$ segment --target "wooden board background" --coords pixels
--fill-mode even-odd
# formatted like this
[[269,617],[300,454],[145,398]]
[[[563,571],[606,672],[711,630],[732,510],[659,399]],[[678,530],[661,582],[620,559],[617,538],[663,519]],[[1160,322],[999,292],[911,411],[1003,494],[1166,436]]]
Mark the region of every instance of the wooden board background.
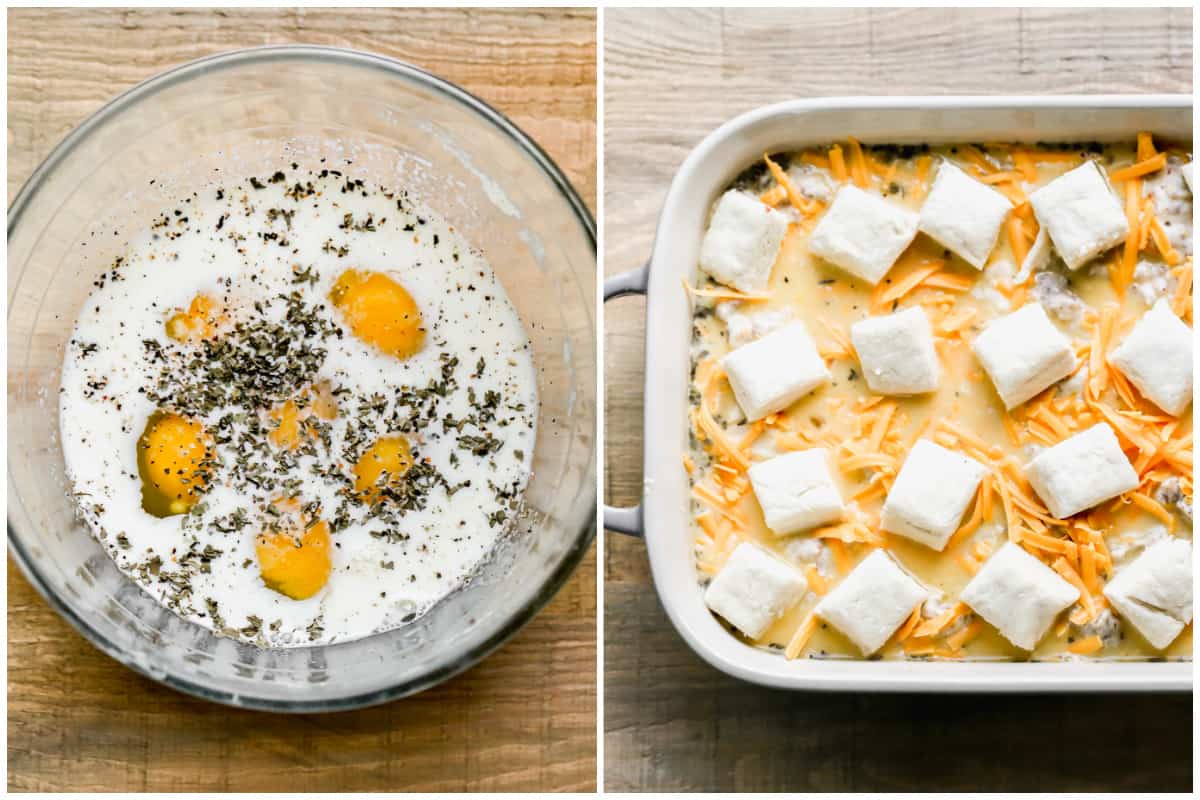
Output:
[[[608,790],[952,791],[1187,790],[1191,787],[1191,696],[1057,697],[823,695],[779,692],[739,683],[704,664],[675,633],[655,596],[642,543],[609,533],[605,553],[605,785]],[[637,266],[647,258],[667,185],[689,150],[719,123],[759,105],[791,98],[860,94],[1135,93],[1192,91],[1192,15],[1189,9],[974,10],[945,8],[828,10],[610,10],[605,13],[605,271],[610,274]],[[606,500],[619,505],[633,504],[640,494],[644,302],[622,298],[605,307]]]
[[[592,790],[595,786],[595,560],[590,555],[556,599],[504,649],[464,675],[414,698],[359,712],[292,717],[231,710],[191,699],[134,674],[92,648],[45,605],[10,562],[8,570],[8,788],[17,791],[355,791]],[[67,10],[9,10],[8,17],[8,199],[68,130],[120,91],[177,63],[231,48],[282,42],[329,44],[372,51],[408,60],[463,86],[503,111],[550,153],[592,207],[595,202],[595,13],[590,10]]]

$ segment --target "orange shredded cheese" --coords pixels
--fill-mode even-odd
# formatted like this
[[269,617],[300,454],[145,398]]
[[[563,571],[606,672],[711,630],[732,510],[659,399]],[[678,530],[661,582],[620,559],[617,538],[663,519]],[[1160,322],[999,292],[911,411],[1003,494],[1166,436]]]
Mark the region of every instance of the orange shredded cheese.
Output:
[[995,184],[1007,182],[1011,182],[1024,179],[1023,173],[1019,171],[1005,171],[1001,172],[996,172],[979,177],[980,182],[987,184]]
[[853,137],[848,137],[848,143],[850,154],[850,173],[855,184],[861,188],[868,188],[870,183],[869,175],[863,151],[860,142]]
[[1093,331],[1093,338],[1089,355],[1088,395],[1093,399],[1098,399],[1106,386],[1108,377],[1107,362],[1105,355],[1108,341],[1111,336],[1117,310],[1115,306],[1110,304],[1101,309],[1099,318]]
[[976,497],[971,515],[948,540],[946,547],[951,548],[955,547],[973,533],[982,523],[986,518],[984,511],[984,494],[987,490],[988,480],[986,477],[981,483]]
[[1153,142],[1153,138],[1151,132],[1143,131],[1137,134],[1136,139],[1136,157],[1138,161],[1144,161],[1155,156],[1157,152]]
[[1166,163],[1166,153],[1160,153],[1149,158],[1111,172],[1109,176],[1112,181],[1117,182],[1126,181],[1142,177],[1162,169]]
[[913,635],[919,637],[931,637],[936,635],[958,618],[970,610],[965,604],[958,602],[938,615],[925,621],[915,629]]
[[974,281],[967,276],[955,275],[943,272],[935,272],[921,282],[921,286],[927,288],[938,288],[956,292],[967,292],[974,285]]
[[873,451],[879,450],[891,424],[897,407],[893,401],[880,406],[868,442],[868,448]]
[[896,460],[884,454],[866,454],[848,457],[838,463],[839,468],[846,472],[851,472],[866,469],[889,468],[895,470]]
[[803,620],[785,649],[785,657],[789,660],[793,660],[799,656],[817,627],[817,617],[810,611]]
[[1100,578],[1097,566],[1098,557],[1094,545],[1090,544],[1079,547],[1080,572],[1082,580],[1090,592],[1094,594],[1101,592]]
[[716,540],[718,533],[718,527],[716,519],[711,511],[706,511],[696,516],[695,519],[702,529],[711,539]]
[[1080,591],[1080,604],[1086,616],[1085,621],[1094,620],[1098,611],[1090,591],[1078,574],[1065,558],[1059,557],[1051,565],[1054,570]]
[[989,175],[998,171],[995,166],[975,145],[965,145],[958,148],[965,161],[979,169],[985,175]]
[[730,507],[725,499],[702,484],[698,483],[693,486],[692,493],[693,497],[709,506],[713,510],[739,527],[744,527],[744,522]]
[[1123,294],[1132,282],[1139,245],[1137,233],[1141,211],[1141,179],[1134,177],[1126,181],[1126,216],[1130,231],[1127,237],[1122,255],[1120,271],[1120,277],[1117,287],[1119,293]]
[[946,644],[951,648],[955,650],[959,650],[979,635],[983,629],[983,624],[981,620],[976,619],[958,631],[946,638]]
[[871,305],[873,310],[881,310],[902,298],[944,267],[945,262],[940,260],[926,260],[913,263],[906,268],[894,268],[892,272],[893,277],[879,283],[872,292]]
[[1192,300],[1193,269],[1191,259],[1188,259],[1183,266],[1174,271],[1177,282],[1176,290],[1170,302],[1173,312],[1185,320],[1191,320]]
[[804,570],[804,573],[808,588],[819,596],[825,595],[828,590],[828,584],[814,564],[807,564]]
[[877,474],[867,486],[860,490],[849,499],[859,503],[863,503],[883,496],[887,491],[887,487]]
[[684,279],[683,285],[688,294],[694,297],[703,297],[743,301],[757,301],[769,299],[770,295],[766,294],[751,294],[739,292],[731,289],[723,289],[719,288],[711,289],[702,289],[693,287]]
[[1168,533],[1173,533],[1176,523],[1175,516],[1159,503],[1147,494],[1135,491],[1129,494],[1129,499],[1136,505],[1152,515],[1168,527]]
[[801,162],[823,169],[831,169],[831,164],[830,159],[825,156],[809,151],[805,151],[800,157]]
[[849,179],[849,175],[841,146],[836,144],[830,147],[828,156],[830,167],[836,180],[840,183],[844,183]]
[[1033,531],[1024,531],[1021,538],[1021,544],[1027,547],[1067,556],[1073,556],[1077,553],[1076,545],[1072,542],[1042,533]]
[[896,632],[895,637],[896,640],[902,642],[910,636],[922,618],[921,612],[922,604],[918,604],[906,620]]
[[1017,214],[1010,214],[1006,226],[1006,234],[1014,260],[1018,267],[1023,264],[1027,256],[1028,248],[1024,234],[1023,221]]
[[1074,654],[1086,655],[1099,651],[1103,647],[1103,643],[1099,636],[1094,634],[1078,640],[1068,645],[1067,649]]
[[845,575],[851,570],[851,563],[843,542],[837,538],[831,538],[826,540],[834,559],[837,568],[840,574]]
[[996,480],[996,488],[1001,498],[1001,502],[1005,517],[1008,537],[1009,541],[1019,542],[1020,536],[1017,517],[1013,510],[1013,505],[1012,500],[1008,493],[1008,489],[1005,481],[1001,480]]
[[978,312],[974,309],[964,309],[944,318],[937,327],[938,331],[945,335],[951,334],[960,331],[971,323],[976,317]]
[[779,205],[788,196],[785,187],[778,183],[766,190],[759,195],[760,202],[773,207]]
[[834,341],[837,348],[829,353],[837,357],[857,358],[856,352],[849,335],[840,330],[837,326],[831,323],[823,317],[817,317],[818,321]]
[[928,176],[932,163],[932,156],[924,155],[916,158],[915,185],[912,191],[913,198],[918,201],[923,200],[928,190]]
[[803,214],[807,215],[813,212],[813,204],[800,193],[795,187],[786,172],[765,153],[763,157],[768,168],[778,185],[782,186],[785,193],[791,205]]
[[1157,216],[1151,215],[1149,219],[1149,232],[1156,248],[1168,265],[1176,265],[1182,260],[1182,256],[1172,246],[1164,228]]

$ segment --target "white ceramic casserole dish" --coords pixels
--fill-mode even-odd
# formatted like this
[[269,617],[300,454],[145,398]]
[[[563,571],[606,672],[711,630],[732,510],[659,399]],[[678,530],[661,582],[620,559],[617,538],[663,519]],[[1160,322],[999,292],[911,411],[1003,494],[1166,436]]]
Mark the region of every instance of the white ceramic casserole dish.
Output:
[[965,692],[1190,691],[1191,662],[1058,662],[1052,663],[795,660],[748,646],[729,634],[705,607],[690,549],[690,495],[680,456],[687,450],[686,400],[689,370],[690,306],[680,280],[696,281],[698,251],[709,207],[734,177],[764,153],[838,141],[851,134],[866,143],[900,143],[972,141],[1095,141],[1132,140],[1139,129],[1190,142],[1192,134],[1192,98],[1188,95],[981,97],[865,97],[791,101],[754,110],[729,121],[705,138],[689,155],[674,178],[666,198],[650,260],[645,266],[610,278],[605,284],[605,300],[631,293],[647,294],[644,477],[643,504],[632,509],[605,508],[605,528],[644,536],[657,592],[672,622],[691,647],[713,666],[731,675],[759,684],[802,690]]

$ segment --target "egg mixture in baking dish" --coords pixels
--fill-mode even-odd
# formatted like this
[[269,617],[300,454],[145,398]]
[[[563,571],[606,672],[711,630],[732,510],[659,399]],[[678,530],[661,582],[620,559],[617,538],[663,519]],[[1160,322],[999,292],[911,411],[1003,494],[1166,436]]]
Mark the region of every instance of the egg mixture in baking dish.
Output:
[[1192,640],[1192,212],[1190,143],[1165,142],[1145,132],[1129,143],[865,146],[856,141],[763,157],[717,200],[701,245],[699,267],[711,280],[686,288],[693,300],[691,443],[683,461],[691,483],[695,561],[708,606],[737,636],[790,658],[979,659],[1190,659]]
[[296,646],[354,639],[410,622],[469,579],[506,531],[530,473],[537,411],[536,377],[527,333],[484,256],[416,198],[356,179],[348,162],[339,169],[299,167],[204,188],[162,213],[94,283],[65,354],[60,395],[61,437],[67,472],[81,514],[119,567],[150,594],[181,616],[220,633],[263,646]]

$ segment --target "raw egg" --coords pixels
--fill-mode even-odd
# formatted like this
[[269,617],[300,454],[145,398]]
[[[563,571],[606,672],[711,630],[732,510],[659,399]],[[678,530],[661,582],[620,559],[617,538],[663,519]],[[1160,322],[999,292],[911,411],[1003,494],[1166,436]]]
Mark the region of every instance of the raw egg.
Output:
[[259,534],[256,543],[256,553],[262,579],[267,587],[292,599],[301,600],[311,597],[321,590],[327,583],[331,570],[329,525],[324,521],[316,521],[298,535],[282,531]]
[[379,500],[382,488],[399,479],[412,467],[413,459],[407,438],[397,435],[381,438],[360,456],[354,467],[355,481],[355,488],[361,499],[368,503],[374,503]]
[[328,382],[323,381],[310,388],[305,389],[301,394],[298,401],[290,399],[272,408],[269,415],[275,426],[268,436],[273,445],[282,449],[295,450],[300,446],[303,432],[313,439],[318,436],[317,429],[308,422],[314,416],[328,422],[336,417],[337,408],[336,399]]
[[193,344],[212,337],[216,334],[221,315],[215,301],[205,294],[196,294],[187,309],[179,311],[170,317],[165,324],[166,334],[172,339]]
[[412,297],[400,284],[384,274],[350,269],[342,272],[330,292],[331,302],[341,311],[346,323],[358,338],[399,359],[407,358],[420,350],[424,342],[425,332],[420,311]]
[[283,449],[294,450],[300,446],[300,412],[295,402],[289,399],[284,403],[272,409],[269,416],[277,423],[275,428],[268,434],[270,441],[277,447]]
[[213,455],[212,441],[200,423],[172,413],[159,411],[151,415],[137,445],[138,470],[142,480],[142,504],[145,511],[157,517],[167,517],[188,512],[196,503],[207,486],[206,468]]

